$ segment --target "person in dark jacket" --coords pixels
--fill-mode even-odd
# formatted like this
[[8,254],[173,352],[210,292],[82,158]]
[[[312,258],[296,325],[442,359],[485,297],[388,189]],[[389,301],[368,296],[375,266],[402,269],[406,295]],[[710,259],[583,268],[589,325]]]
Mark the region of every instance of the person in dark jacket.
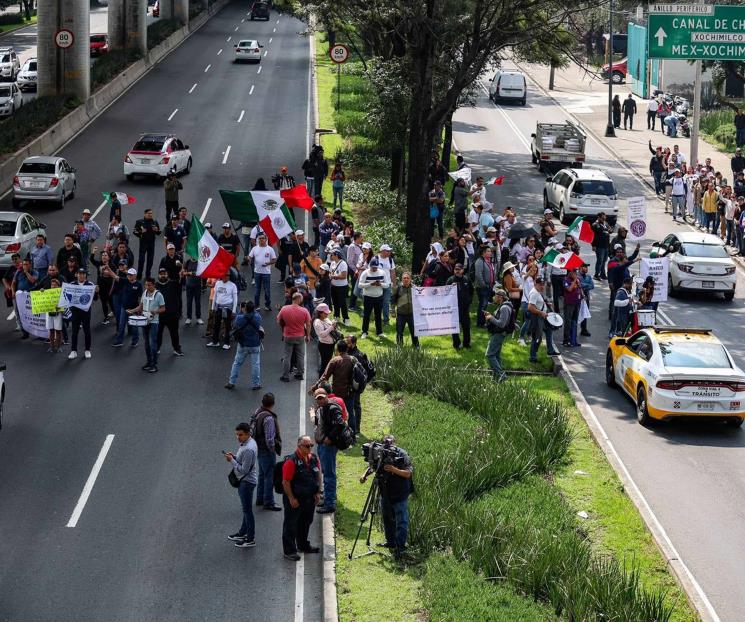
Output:
[[[462,264],[456,264],[454,268],[454,274],[447,280],[446,285],[457,285],[458,311],[460,327],[463,333],[463,337],[462,346],[469,349],[471,345],[470,324],[470,308],[474,293],[474,288],[469,278],[464,272]],[[452,334],[453,347],[457,350],[461,348],[461,339],[460,332]]]
[[57,267],[61,271],[65,269],[67,265],[67,261],[69,257],[73,257],[77,260],[77,265],[80,266],[83,264],[83,257],[80,248],[74,244],[74,238],[72,234],[66,234],[64,237],[64,243],[57,253],[56,262]]
[[614,128],[619,129],[621,121],[621,102],[618,94],[616,94],[612,101],[612,114],[613,124]]
[[233,332],[237,345],[236,354],[231,368],[230,377],[224,388],[231,390],[235,387],[240,369],[246,360],[250,359],[252,373],[251,378],[251,390],[261,390],[261,339],[263,330],[261,316],[255,309],[254,301],[246,301],[241,304],[240,311],[236,317],[233,327]]
[[733,175],[734,179],[738,173],[742,172],[745,168],[745,159],[742,155],[741,148],[738,146],[735,152],[735,154],[731,159],[731,168]]
[[259,469],[256,506],[261,506],[268,511],[282,511],[280,507],[275,504],[273,485],[273,474],[277,455],[281,453],[282,442],[277,414],[274,412],[275,400],[274,394],[269,392],[262,397],[262,403],[254,415],[254,431],[253,435],[258,447],[258,458]]
[[117,287],[121,287],[120,297],[119,316],[117,334],[113,346],[120,347],[123,345],[125,329],[132,336],[131,343],[132,349],[138,345],[140,332],[137,328],[133,329],[128,323],[128,317],[127,310],[136,308],[140,303],[143,293],[143,285],[136,277],[136,270],[133,268],[128,268],[123,279],[122,274],[122,270],[119,270],[114,278],[115,282],[115,292]]
[[615,256],[608,262],[608,282],[610,291],[608,315],[609,320],[613,320],[613,315],[614,303],[617,291],[623,286],[624,280],[630,276],[629,267],[636,261],[641,245],[637,243],[635,250],[630,256],[626,256],[623,248],[618,244],[615,245],[614,250]]
[[637,111],[637,106],[632,94],[629,93],[628,97],[623,103],[622,107],[623,113],[623,117],[624,129],[627,130],[627,121],[628,123],[628,129],[633,130],[633,118]]
[[153,217],[153,210],[148,208],[144,212],[143,218],[136,221],[133,231],[133,235],[139,239],[139,245],[137,275],[138,280],[142,279],[143,273],[147,277],[151,276],[152,267],[154,259],[155,247],[155,238],[161,235],[161,231],[159,223]]
[[594,276],[595,280],[603,280],[607,279],[606,270],[606,263],[608,256],[608,247],[610,235],[612,228],[608,225],[605,212],[600,212],[591,226],[593,233],[592,247],[596,256],[596,260]]
[[736,147],[742,147],[745,143],[745,114],[743,114],[742,110],[738,108],[734,117],[734,123],[736,130]]
[[177,254],[177,249],[173,244],[169,243],[167,246],[166,255],[161,258],[159,265],[159,273],[161,269],[165,269],[168,274],[169,279],[175,280],[179,280],[183,265],[181,256]]
[[181,286],[180,282],[169,278],[167,270],[160,267],[156,284],[156,289],[162,293],[165,303],[165,310],[159,317],[157,340],[158,350],[161,349],[164,331],[168,328],[174,353],[177,356],[183,356],[179,338],[179,322],[181,306]]
[[326,177],[328,177],[329,171],[328,161],[324,157],[324,151],[322,147],[318,146],[315,153],[315,158],[313,164],[313,192],[316,194],[322,194],[323,183]]
[[316,510],[322,514],[336,512],[336,462],[337,450],[336,443],[344,429],[345,423],[342,416],[342,410],[336,402],[329,400],[326,390],[319,388],[314,393],[316,408],[310,410],[311,419],[315,422],[315,439],[319,446],[318,450],[323,476],[323,484],[324,492],[323,505]]

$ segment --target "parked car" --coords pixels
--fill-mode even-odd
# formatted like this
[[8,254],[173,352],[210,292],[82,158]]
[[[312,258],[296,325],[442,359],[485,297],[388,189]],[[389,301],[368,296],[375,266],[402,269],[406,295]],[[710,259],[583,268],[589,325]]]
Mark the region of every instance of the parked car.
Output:
[[504,101],[519,102],[522,106],[526,105],[527,86],[525,76],[522,72],[516,71],[512,71],[498,70],[492,79],[490,79],[489,94],[490,99],[495,102]]
[[599,170],[584,168],[580,169],[572,168],[566,168],[561,170],[552,177],[547,177],[544,190],[544,208],[553,210],[563,224],[569,224],[578,216],[588,217],[592,221],[601,211],[607,215],[609,224],[615,225],[618,216],[617,191],[614,183],[605,172]]
[[234,62],[239,63],[245,61],[250,61],[260,63],[261,59],[261,49],[264,46],[253,40],[240,40],[234,47],[235,51]]
[[[612,68],[611,78],[614,84],[619,84],[626,81],[627,71],[627,64],[628,58],[626,57],[613,63]],[[607,63],[603,65],[602,70],[603,78],[608,79],[608,69],[609,65]]]
[[188,145],[186,145],[174,135],[163,133],[154,133],[142,135],[125,157],[124,162],[124,173],[129,181],[133,180],[136,175],[156,176],[163,179],[171,170],[180,173],[189,174],[192,166],[192,155]]
[[21,91],[28,89],[31,90],[36,90],[37,86],[37,58],[34,57],[27,59],[16,77],[16,83]]
[[157,1],[153,4],[152,12],[152,16],[155,17],[159,17],[160,12],[159,5],[159,0],[155,0]]
[[258,1],[253,3],[250,14],[250,18],[252,21],[256,19],[264,19],[268,21],[270,18],[270,11],[269,6],[266,2]]
[[109,40],[107,34],[96,33],[98,34],[90,34],[90,56],[99,56],[108,53],[109,49]]
[[8,84],[0,84],[0,117],[9,116],[13,114],[23,106],[23,97],[17,83],[10,83]]
[[32,156],[24,160],[13,180],[13,208],[18,209],[23,201],[36,201],[53,202],[57,204],[59,208],[63,208],[66,200],[74,198],[76,187],[76,171],[63,157],[41,156]]
[[0,361],[0,430],[2,427],[2,421],[4,410],[5,392],[5,388],[4,373],[6,370],[6,364]]
[[40,234],[46,235],[46,225],[38,221],[31,214],[20,212],[0,212],[0,269],[10,267],[12,254],[17,253],[24,257],[32,250],[35,245],[36,236]]
[[652,244],[654,257],[669,257],[668,288],[668,295],[673,296],[680,291],[692,291],[722,293],[727,301],[733,300],[737,283],[736,266],[722,240],[715,235],[693,231],[670,234],[663,241]]
[[13,47],[7,46],[5,47],[0,47],[0,79],[11,82],[15,81],[15,77],[20,69],[20,61]]

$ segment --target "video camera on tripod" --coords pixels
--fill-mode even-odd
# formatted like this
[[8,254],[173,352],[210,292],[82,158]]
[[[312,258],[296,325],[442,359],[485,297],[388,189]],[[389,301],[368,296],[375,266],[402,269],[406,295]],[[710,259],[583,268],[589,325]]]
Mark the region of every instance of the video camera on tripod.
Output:
[[382,467],[387,464],[394,464],[397,454],[393,441],[386,438],[383,442],[373,441],[362,444],[363,458],[368,464],[373,472],[378,476],[382,470]]

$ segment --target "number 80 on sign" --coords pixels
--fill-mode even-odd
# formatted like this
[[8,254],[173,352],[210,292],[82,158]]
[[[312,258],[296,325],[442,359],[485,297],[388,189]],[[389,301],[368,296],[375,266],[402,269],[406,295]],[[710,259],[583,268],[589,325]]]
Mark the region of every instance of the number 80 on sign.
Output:
[[67,29],[60,29],[55,34],[55,43],[58,48],[66,49],[72,46],[74,42],[74,35],[72,31]]
[[345,45],[341,44],[337,44],[332,47],[329,51],[330,59],[331,57],[332,62],[339,64],[345,63],[348,59],[350,54],[349,48]]

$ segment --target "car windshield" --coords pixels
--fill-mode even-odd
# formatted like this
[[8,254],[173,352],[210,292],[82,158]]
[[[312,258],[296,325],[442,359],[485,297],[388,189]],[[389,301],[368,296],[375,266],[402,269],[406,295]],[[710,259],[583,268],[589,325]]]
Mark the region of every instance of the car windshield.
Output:
[[27,63],[26,68],[27,71],[37,71],[37,62],[35,61],[33,62],[31,62]]
[[9,86],[0,86],[0,98],[9,98],[11,94]]
[[670,367],[719,368],[732,368],[723,345],[716,343],[708,343],[699,341],[687,342],[659,342],[664,365]]
[[610,196],[616,194],[616,191],[613,182],[600,180],[585,180],[581,181],[577,181],[574,186],[573,191],[578,194],[589,195],[597,195]]
[[681,247],[680,254],[686,256],[692,257],[713,258],[725,258],[729,257],[729,254],[723,245],[715,244],[689,243],[683,243]]
[[100,43],[104,43],[106,39],[106,35],[91,35],[90,40],[91,42]]
[[22,163],[19,173],[36,174],[55,174],[55,163],[31,162]]
[[0,63],[9,63],[10,61],[10,57],[7,53],[0,58]]
[[16,229],[16,221],[10,221],[0,220],[0,237],[14,237]]
[[160,153],[164,146],[165,138],[163,137],[144,137],[136,142],[133,148],[133,151],[151,151]]

